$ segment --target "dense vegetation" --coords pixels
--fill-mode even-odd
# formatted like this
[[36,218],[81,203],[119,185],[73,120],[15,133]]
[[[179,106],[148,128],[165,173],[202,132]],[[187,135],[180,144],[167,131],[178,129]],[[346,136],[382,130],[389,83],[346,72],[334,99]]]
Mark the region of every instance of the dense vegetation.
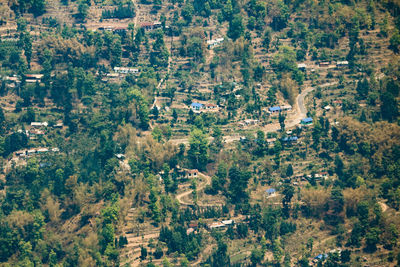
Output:
[[[167,1],[32,1],[18,0],[0,5],[0,266],[188,266],[192,263],[203,266],[308,266],[314,260],[321,266],[362,266],[366,260],[372,266],[393,266],[400,263],[399,235],[400,231],[400,113],[399,109],[400,89],[400,3],[396,1],[283,1],[279,0]],[[305,102],[307,117],[312,118],[312,125],[300,126],[301,104]],[[210,109],[198,113],[191,103],[205,106]],[[267,112],[274,105],[283,111],[276,113]],[[130,68],[120,74],[119,67]],[[284,111],[283,106],[290,106],[291,111]]]

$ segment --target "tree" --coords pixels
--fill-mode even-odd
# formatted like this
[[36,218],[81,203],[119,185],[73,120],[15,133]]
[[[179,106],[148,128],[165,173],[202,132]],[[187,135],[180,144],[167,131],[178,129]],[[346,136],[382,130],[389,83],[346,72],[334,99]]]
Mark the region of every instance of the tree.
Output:
[[249,172],[245,170],[240,170],[239,166],[234,166],[229,169],[229,177],[230,181],[229,186],[229,192],[230,198],[233,203],[237,203],[246,202],[248,199],[248,195],[246,191],[248,182],[251,176],[250,172]]
[[244,32],[244,28],[242,16],[240,14],[236,14],[230,22],[229,25],[228,34],[227,34],[231,39],[235,40],[242,36]]
[[283,210],[283,214],[286,218],[290,216],[289,215],[290,207],[289,207],[291,200],[294,195],[294,188],[293,186],[289,184],[285,184],[284,187],[282,194],[284,195],[283,199],[282,200]]
[[190,161],[193,168],[196,168],[200,170],[205,170],[206,166],[208,162],[208,137],[202,131],[198,129],[193,129],[190,136],[189,143],[190,147],[188,151],[188,157]]
[[252,266],[257,266],[257,264],[260,264],[264,257],[264,252],[263,254],[262,250],[258,249],[253,249],[251,252],[250,261],[251,259]]
[[191,3],[187,3],[182,9],[182,13],[181,14],[184,19],[185,19],[188,24],[192,21],[194,10],[194,8],[192,4]]
[[382,118],[391,122],[399,115],[398,106],[397,100],[396,99],[392,94],[388,92],[384,92],[381,96],[381,102],[382,100],[381,109]]
[[285,122],[286,116],[280,112],[279,115],[279,123],[281,128],[281,132],[284,132],[285,130]]
[[390,43],[389,47],[394,53],[398,54],[400,51],[400,35],[398,30],[396,30],[393,34],[391,38],[390,39]]
[[80,1],[78,5],[78,12],[76,16],[79,19],[83,21],[85,20],[88,14],[89,8],[88,4],[83,1]]
[[293,174],[293,168],[292,164],[289,164],[287,167],[286,171],[286,175],[287,177],[291,177]]

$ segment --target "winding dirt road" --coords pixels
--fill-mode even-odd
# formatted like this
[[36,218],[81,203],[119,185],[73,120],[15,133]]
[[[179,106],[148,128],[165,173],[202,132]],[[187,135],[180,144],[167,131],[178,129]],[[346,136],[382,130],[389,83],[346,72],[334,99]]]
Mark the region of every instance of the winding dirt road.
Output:
[[[184,205],[186,206],[193,205],[195,204],[191,201],[187,201],[183,199],[193,192],[193,188],[189,190],[185,191],[177,195],[176,196],[177,201],[181,204],[179,205]],[[198,192],[204,189],[207,185],[211,185],[211,177],[203,173],[199,173],[199,177],[200,176],[205,178],[205,182],[198,185],[197,190]],[[215,206],[217,205],[213,204],[206,204],[198,203],[198,206],[202,207]]]

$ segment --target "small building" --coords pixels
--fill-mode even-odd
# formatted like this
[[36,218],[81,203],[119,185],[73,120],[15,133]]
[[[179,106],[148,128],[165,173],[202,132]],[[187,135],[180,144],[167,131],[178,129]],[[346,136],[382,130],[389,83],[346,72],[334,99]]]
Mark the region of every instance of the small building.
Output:
[[277,139],[275,138],[269,138],[267,139],[266,140],[267,144],[270,145],[275,143]]
[[280,106],[280,109],[283,111],[288,111],[292,110],[292,106],[290,105],[282,105],[284,106]]
[[26,82],[32,83],[41,82],[41,78],[42,79],[44,75],[42,74],[25,74]]
[[31,125],[33,127],[46,127],[48,126],[48,122],[31,122],[30,126]]
[[225,220],[221,221],[221,223],[227,226],[235,224],[233,223],[235,222],[231,219],[229,220]]
[[198,170],[196,169],[192,169],[190,170],[186,170],[185,173],[185,178],[191,179],[199,177],[198,176]]
[[281,107],[277,106],[273,106],[275,107],[270,107],[268,108],[268,112],[272,114],[277,113],[279,113],[281,111]]
[[224,38],[220,37],[222,38],[218,38],[211,40],[207,40],[207,44],[209,49],[212,49],[217,46],[221,44],[224,40]]
[[336,63],[336,67],[339,68],[347,67],[349,64],[349,62],[347,61],[339,61]]
[[63,128],[63,123],[61,122],[56,124],[52,127],[55,128]]
[[268,195],[269,196],[277,194],[276,193],[276,189],[272,188],[268,188],[270,189],[266,189],[265,191]]
[[319,65],[319,67],[329,67],[330,65],[330,63],[328,62],[320,62]]
[[302,119],[301,122],[302,125],[311,125],[313,121],[314,120],[310,117],[308,118]]
[[15,154],[16,156],[21,157],[25,157],[26,155],[26,151],[24,150],[20,150],[22,151],[16,151]]
[[204,104],[203,107],[205,110],[216,110],[218,107],[218,105],[211,103],[206,103],[208,104]]
[[296,136],[288,136],[290,137],[286,137],[281,140],[285,143],[294,143],[298,141],[298,137]]
[[30,149],[32,150],[27,150],[26,153],[29,157],[30,156],[36,154],[36,150],[34,149]]
[[120,160],[121,160],[125,159],[125,155],[120,153],[116,154],[115,153],[116,158]]
[[188,228],[186,231],[187,236],[188,235],[194,232],[194,229],[192,228]]
[[125,27],[116,27],[118,28],[114,28],[113,31],[114,33],[121,34],[125,34],[127,32],[127,28]]
[[243,121],[245,126],[246,124],[247,126],[252,125],[257,125],[259,122],[259,120],[251,119],[247,119]]
[[133,74],[137,74],[139,73],[139,69],[135,68],[125,67],[114,67],[114,72],[122,74],[127,74],[131,73]]
[[304,63],[300,63],[298,64],[297,65],[298,69],[303,70],[301,71],[305,71],[307,67],[308,66]]
[[207,225],[210,230],[217,229],[225,228],[226,226],[225,224],[217,222],[213,222],[215,223],[211,223]]
[[145,31],[149,31],[159,28],[161,28],[162,25],[161,22],[145,22],[141,23],[140,27],[144,29]]
[[113,31],[114,27],[115,26],[102,26],[98,28],[98,30],[105,31]]
[[193,111],[198,112],[200,112],[203,107],[203,104],[195,102],[193,102],[190,107]]
[[38,154],[43,154],[49,152],[49,149],[47,148],[41,148],[37,149],[37,151]]
[[325,106],[322,108],[326,111],[330,111],[331,109],[332,108],[328,105],[326,106]]
[[57,148],[52,148],[51,151],[54,152],[59,152],[60,151],[59,148],[55,147]]

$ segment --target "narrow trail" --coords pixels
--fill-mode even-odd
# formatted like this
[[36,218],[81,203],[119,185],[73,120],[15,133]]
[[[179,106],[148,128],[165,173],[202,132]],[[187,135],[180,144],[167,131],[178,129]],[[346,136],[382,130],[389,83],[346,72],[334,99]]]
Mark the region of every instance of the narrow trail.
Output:
[[[296,101],[296,109],[294,114],[289,115],[285,122],[286,128],[291,128],[299,124],[301,119],[306,118],[307,114],[307,109],[305,105],[305,100],[306,96],[318,87],[322,88],[334,85],[338,83],[336,80],[335,82],[331,82],[327,83],[317,86],[311,87],[307,87],[297,96]],[[280,130],[280,123],[273,123],[258,128],[266,133],[273,132]],[[237,135],[233,135],[229,136],[223,136],[225,143],[229,143],[239,141],[241,136]],[[169,140],[169,142],[177,145],[181,143],[185,144],[189,144],[189,137],[184,137],[186,138],[174,139]],[[209,141],[211,141],[214,139],[210,136]]]

